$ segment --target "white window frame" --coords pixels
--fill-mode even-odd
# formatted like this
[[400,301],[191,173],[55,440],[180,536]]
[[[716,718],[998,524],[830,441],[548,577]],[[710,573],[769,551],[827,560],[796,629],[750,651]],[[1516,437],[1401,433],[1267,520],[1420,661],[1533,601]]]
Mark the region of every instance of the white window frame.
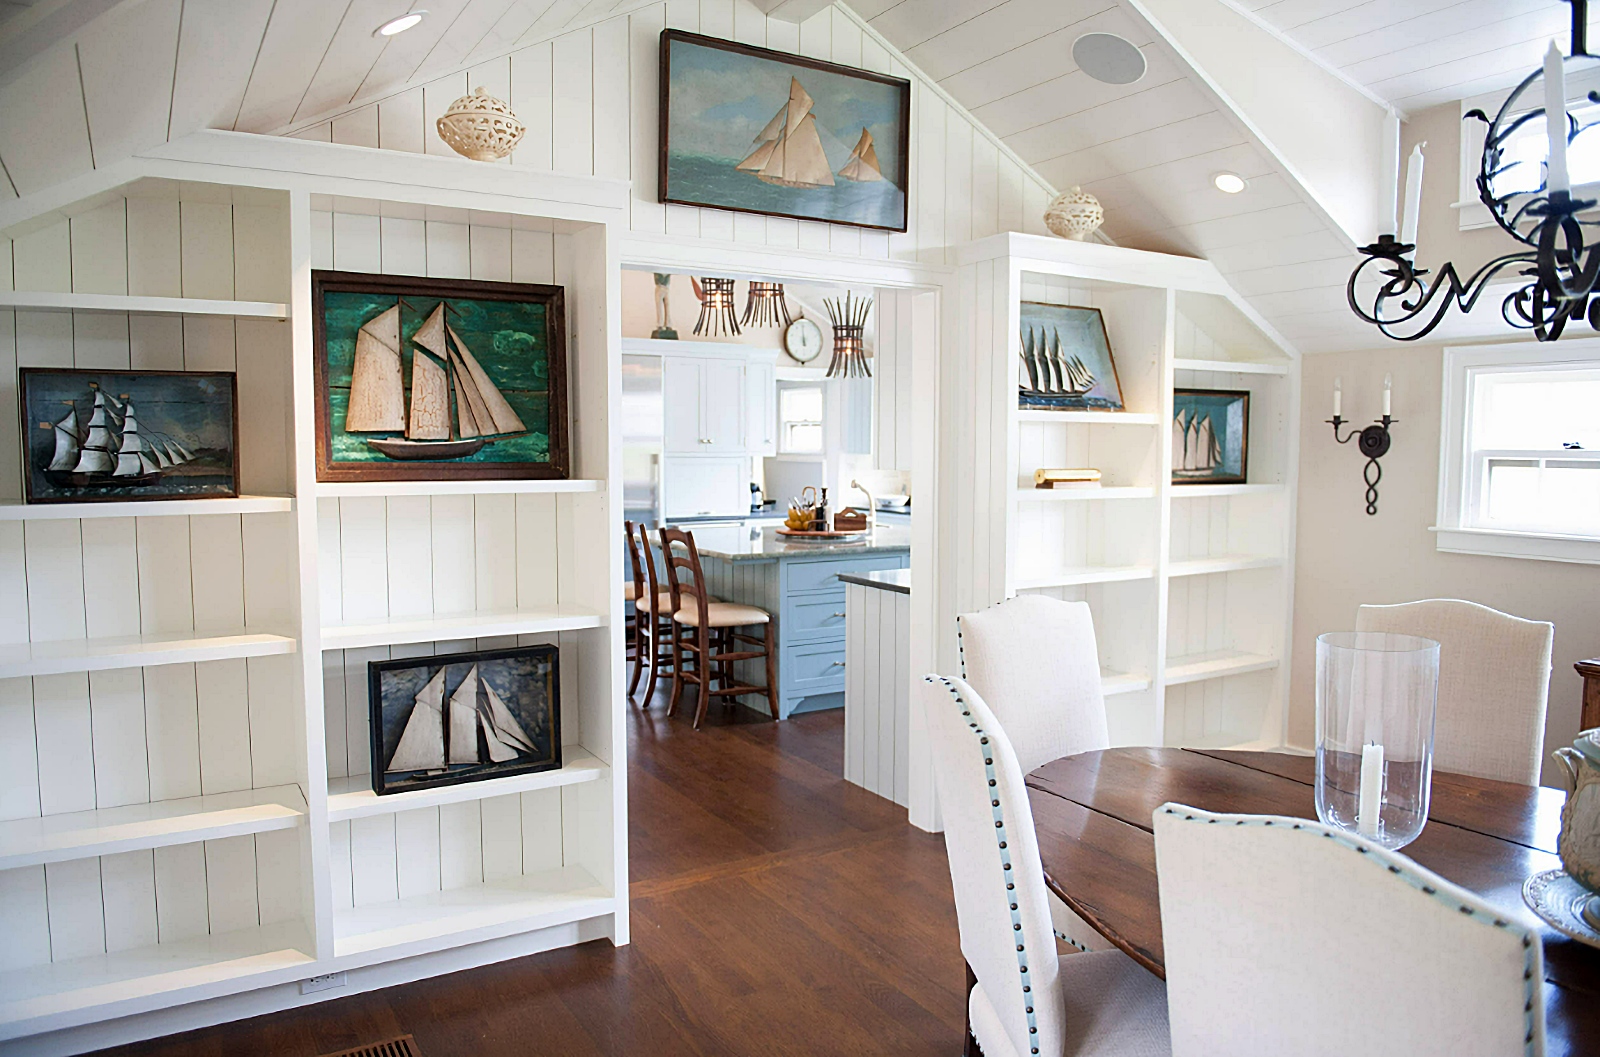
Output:
[[[1458,210],[1459,230],[1470,230],[1498,226],[1492,214],[1479,198],[1476,180],[1480,167],[1485,137],[1489,126],[1474,118],[1469,123],[1464,116],[1472,109],[1481,109],[1492,121],[1514,88],[1512,87],[1460,100],[1462,120],[1459,142],[1459,196],[1455,206]],[[1568,71],[1567,78],[1569,105],[1581,101],[1583,94],[1592,89],[1600,89],[1600,69],[1584,72]],[[1571,188],[1574,197],[1600,200],[1600,180]],[[1533,108],[1543,104],[1542,87],[1537,83],[1522,98]],[[1513,201],[1512,212],[1526,200],[1527,195]],[[1590,210],[1581,215],[1592,220],[1596,211]],[[1402,180],[1405,163],[1402,158]]]
[[[820,458],[827,452],[827,389],[824,378],[814,380],[794,381],[785,380],[779,382],[777,396],[777,419],[778,443],[777,448],[779,455]],[[823,408],[822,417],[816,423],[822,428],[822,445],[816,451],[792,449],[788,445],[788,431],[786,427],[788,423],[783,414],[783,396],[786,391],[817,388],[822,399]],[[794,420],[808,422],[812,420]]]
[[1437,551],[1600,565],[1600,537],[1521,530],[1475,527],[1470,514],[1476,510],[1482,459],[1489,457],[1544,457],[1550,453],[1483,452],[1476,455],[1468,450],[1471,388],[1475,374],[1567,366],[1600,367],[1600,339],[1568,340],[1557,343],[1525,343],[1445,348],[1443,359],[1440,458],[1437,517],[1434,527]]

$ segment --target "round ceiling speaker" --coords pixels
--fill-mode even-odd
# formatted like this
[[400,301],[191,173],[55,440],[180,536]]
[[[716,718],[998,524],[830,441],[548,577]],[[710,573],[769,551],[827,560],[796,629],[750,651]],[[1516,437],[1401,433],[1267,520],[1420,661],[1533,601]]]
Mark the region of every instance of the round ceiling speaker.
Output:
[[1130,41],[1114,34],[1096,32],[1082,35],[1073,43],[1072,54],[1076,65],[1093,79],[1105,83],[1119,85],[1135,83],[1146,73],[1147,63],[1142,51]]

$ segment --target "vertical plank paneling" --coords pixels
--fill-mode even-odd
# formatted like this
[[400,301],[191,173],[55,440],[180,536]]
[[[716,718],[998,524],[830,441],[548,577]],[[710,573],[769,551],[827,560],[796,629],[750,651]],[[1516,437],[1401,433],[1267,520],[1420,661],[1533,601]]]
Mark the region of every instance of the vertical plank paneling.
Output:
[[41,813],[32,680],[25,678],[0,680],[0,821],[34,817]]
[[90,858],[46,864],[45,871],[52,961],[63,961],[105,952],[104,910],[99,859]]
[[187,844],[155,849],[156,906],[158,939],[165,944],[206,935],[209,930],[209,914],[206,884],[205,850],[203,844]]
[[440,839],[441,889],[450,890],[482,883],[483,877],[480,801],[468,801],[439,806]]
[[560,172],[590,174],[594,173],[594,151],[593,32],[585,29],[557,37],[552,43],[553,110],[552,125],[554,147],[553,168]]
[[396,839],[398,895],[402,898],[438,891],[440,886],[440,821],[437,807],[396,813],[394,817]]
[[395,816],[385,814],[351,820],[351,850],[354,905],[359,906],[398,898]]
[[45,874],[43,865],[0,871],[0,933],[6,937],[6,942],[0,945],[0,972],[49,963],[51,956]]
[[242,659],[232,659],[195,664],[199,735],[201,787],[204,794],[220,793],[251,788],[252,781],[251,754],[246,661]]
[[666,4],[658,3],[629,14],[630,80],[629,114],[630,136],[630,175],[632,183],[631,230],[659,234],[665,231],[665,207],[658,202],[658,153],[659,133],[657,68],[661,33],[665,25]]
[[168,665],[143,669],[146,726],[145,740],[149,766],[151,799],[160,800],[197,796],[201,794],[198,704],[195,665]]
[[630,138],[629,111],[631,99],[629,17],[624,14],[600,23],[593,28],[593,69],[599,73],[593,78],[593,173],[597,176],[628,180],[630,173]]
[[89,673],[90,707],[97,807],[104,808],[147,802],[150,798],[150,782],[146,743],[146,725],[142,672],[138,669],[119,669]]
[[106,951],[112,953],[144,947],[157,942],[157,922],[155,892],[154,854],[150,849],[104,856],[100,860]]
[[34,681],[34,717],[37,736],[40,809],[45,815],[94,809],[95,799],[91,722],[87,675],[81,673],[36,677]]
[[511,91],[510,100],[513,109],[524,121],[526,129],[512,160],[516,166],[547,171],[554,168],[553,156],[552,45],[548,42],[543,42],[511,53]]

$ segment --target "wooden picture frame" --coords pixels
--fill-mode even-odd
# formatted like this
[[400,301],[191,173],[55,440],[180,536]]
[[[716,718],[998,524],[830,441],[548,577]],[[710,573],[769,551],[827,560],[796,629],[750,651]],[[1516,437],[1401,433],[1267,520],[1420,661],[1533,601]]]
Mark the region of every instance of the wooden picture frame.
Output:
[[[560,719],[560,659],[557,645],[537,645],[368,662],[368,675],[371,780],[374,794],[384,795],[558,769],[563,765]],[[441,767],[388,769],[399,756],[404,739],[418,737],[411,728],[419,723],[420,736],[431,739],[433,722],[439,723],[437,749]],[[453,750],[449,739],[458,706],[473,713],[465,718],[474,736],[470,754],[480,758],[476,763],[447,763]],[[544,679],[544,686],[528,688],[542,701],[524,702],[513,684],[520,666],[526,678]],[[501,763],[485,759],[492,740],[517,756]],[[430,707],[420,699],[427,693],[440,709],[436,714],[416,711]],[[387,706],[403,706],[405,697],[414,702],[403,714]],[[513,727],[503,726],[508,711]],[[518,738],[527,738],[527,746],[516,744]]]
[[[1247,483],[1251,393],[1247,390],[1176,388],[1174,392],[1174,416],[1169,428],[1174,460],[1171,480],[1174,486]],[[1196,422],[1193,416],[1185,420],[1185,413],[1205,409],[1206,417]],[[1219,432],[1227,434],[1223,441],[1215,440]]]
[[[18,369],[18,398],[24,503],[39,504],[227,499],[239,497],[240,449],[237,377],[232,371],[196,371],[25,367]],[[139,440],[130,447],[125,426],[130,404]],[[119,463],[126,463],[129,455],[137,461],[137,469],[121,474],[129,483],[117,482]],[[84,465],[84,449],[99,453],[100,469]],[[117,445],[117,451],[86,443],[92,438]],[[71,400],[73,413],[59,417],[61,404]],[[224,421],[198,421],[195,415],[207,413]],[[184,410],[186,405],[210,403],[204,411]],[[72,468],[55,465],[69,456],[75,457]],[[163,382],[176,399],[162,399]]]
[[[514,479],[565,479],[570,469],[564,290],[561,286],[313,270],[312,297],[317,480],[331,482]],[[391,301],[400,309],[393,329],[398,341],[399,367],[389,365],[385,386],[404,385],[385,394],[386,429],[363,429],[368,452],[334,432],[351,433],[345,426],[350,393],[355,393],[360,334],[381,322],[373,315],[355,328],[362,297],[370,299],[372,312]],[[446,338],[438,338],[445,357],[426,356],[442,397],[443,418],[431,421],[434,431],[444,429],[450,448],[440,444],[439,458],[411,454],[437,438],[413,440],[416,342],[410,339],[425,329],[439,306]],[[484,305],[516,305],[524,318],[507,320],[539,332],[513,328],[496,330],[475,352],[454,332],[463,311],[488,312]],[[507,365],[515,366],[519,377],[544,371],[544,388],[518,388],[492,377]],[[337,381],[344,380],[343,345],[349,341],[353,349],[344,407],[335,407]],[[529,348],[523,359],[502,349],[525,338]],[[520,431],[500,428],[512,424],[494,418],[504,404]],[[471,412],[483,419],[486,403],[497,397],[500,404],[488,407],[487,428],[479,430]],[[380,444],[391,450],[408,449],[407,458],[376,451]],[[526,426],[525,418],[537,419],[543,407],[543,428]],[[392,418],[395,397],[407,411],[398,419]],[[342,362],[336,379],[330,361],[335,354]],[[330,328],[329,312],[347,315]],[[333,339],[342,343],[337,354],[329,349]],[[495,356],[487,370],[477,361]],[[472,448],[465,456],[446,454]],[[541,458],[514,457],[541,453]]]
[[[911,90],[909,80],[816,59],[669,28],[660,36],[658,199],[662,202],[899,232],[909,229]],[[683,48],[678,73],[716,53],[735,58],[725,61],[743,68],[738,90],[749,94],[716,107],[744,108],[738,119],[762,130],[755,139],[674,108],[674,48]],[[785,154],[789,158],[816,157],[804,173],[767,173],[746,166],[767,141],[760,137],[779,120],[771,113],[791,110],[812,118],[806,156],[798,148]],[[808,73],[823,102],[833,101],[834,120],[848,108],[853,123],[862,111],[890,117],[873,123],[880,135],[839,125],[844,137],[816,118],[817,103],[799,77]],[[674,152],[673,121],[696,133],[693,151]],[[845,96],[850,81],[869,87],[866,100]],[[895,151],[886,164],[879,147]],[[790,96],[791,85],[801,84],[801,96]],[[807,133],[796,133],[796,144],[805,144]],[[819,184],[825,163],[827,186]]]
[[[1018,410],[1095,410],[1119,412],[1126,410],[1115,358],[1100,308],[1029,301],[1019,302],[1019,365]],[[1074,360],[1094,382],[1081,392],[1075,392]],[[1037,353],[1062,353],[1062,364],[1040,362]],[[1060,341],[1062,327],[1069,328],[1068,341]]]

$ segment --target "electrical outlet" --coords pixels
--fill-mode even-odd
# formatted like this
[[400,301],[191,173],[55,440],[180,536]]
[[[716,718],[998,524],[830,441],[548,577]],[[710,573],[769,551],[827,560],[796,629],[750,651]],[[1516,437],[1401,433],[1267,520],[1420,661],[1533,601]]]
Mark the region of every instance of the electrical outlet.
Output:
[[337,972],[313,977],[300,981],[300,993],[304,995],[345,986],[346,982],[346,972]]

